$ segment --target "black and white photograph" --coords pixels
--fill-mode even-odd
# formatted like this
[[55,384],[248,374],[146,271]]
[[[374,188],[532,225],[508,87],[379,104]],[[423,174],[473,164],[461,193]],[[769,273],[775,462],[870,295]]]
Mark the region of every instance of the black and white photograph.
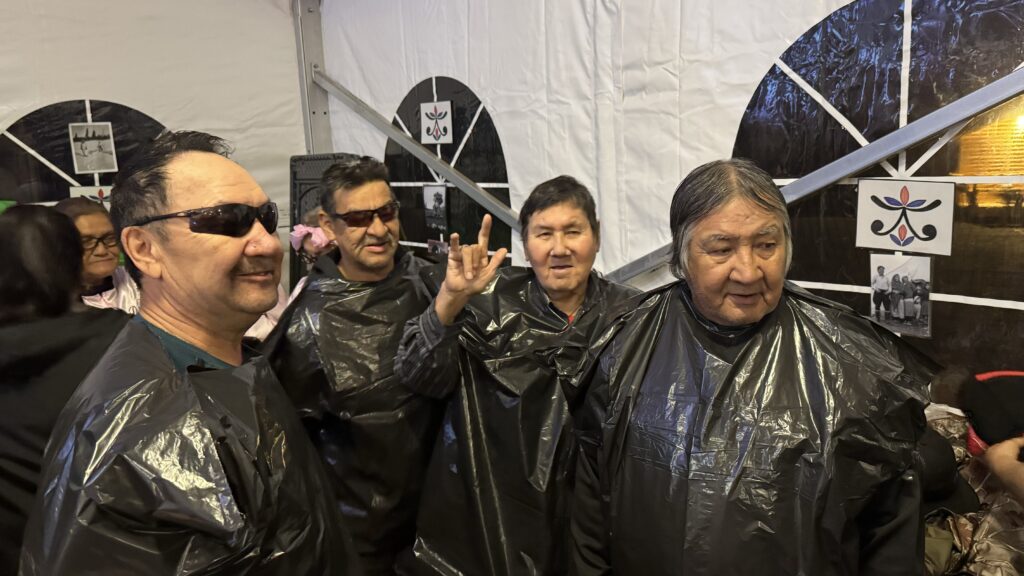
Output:
[[931,258],[921,256],[907,256],[872,253],[871,258],[871,318],[897,333],[910,336],[931,338],[930,308],[931,278]]
[[68,125],[75,174],[87,174],[117,172],[118,168],[112,132],[112,126],[110,122],[95,122],[91,123],[72,123]]
[[424,212],[427,231],[427,239],[445,242],[447,237],[446,185],[424,185],[423,190]]

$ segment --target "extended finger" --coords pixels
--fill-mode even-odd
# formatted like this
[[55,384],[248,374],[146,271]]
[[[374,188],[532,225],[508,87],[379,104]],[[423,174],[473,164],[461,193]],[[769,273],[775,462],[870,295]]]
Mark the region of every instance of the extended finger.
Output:
[[478,236],[478,240],[477,244],[484,247],[484,251],[489,245],[489,237],[492,225],[492,219],[489,214],[485,214],[482,220]]
[[503,263],[508,253],[507,248],[501,248],[494,253],[485,269],[485,273],[490,277],[496,274],[497,270]]
[[462,251],[459,242],[459,236],[456,232],[450,235],[450,241],[447,262],[448,260],[448,269],[453,270],[451,269],[457,270],[461,268],[462,264]]

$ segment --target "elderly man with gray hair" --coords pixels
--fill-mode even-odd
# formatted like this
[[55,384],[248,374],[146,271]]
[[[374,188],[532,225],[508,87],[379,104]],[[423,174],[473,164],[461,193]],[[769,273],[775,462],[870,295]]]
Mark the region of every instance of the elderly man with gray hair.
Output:
[[926,385],[936,367],[896,338],[849,309],[806,292],[785,279],[792,255],[790,223],[784,198],[768,174],[746,160],[721,160],[698,167],[677,188],[672,203],[673,271],[680,281],[653,291],[621,314],[595,348],[588,397],[576,417],[581,447],[572,514],[572,574],[779,574],[914,574],[922,572],[923,529],[919,512],[921,488],[916,469],[917,443],[925,428]]

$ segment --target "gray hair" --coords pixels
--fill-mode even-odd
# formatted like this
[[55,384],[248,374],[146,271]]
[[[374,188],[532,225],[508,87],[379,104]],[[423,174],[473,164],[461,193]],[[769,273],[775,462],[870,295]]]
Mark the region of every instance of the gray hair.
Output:
[[676,277],[685,279],[687,275],[686,257],[694,228],[697,224],[735,198],[750,200],[783,222],[786,254],[785,270],[789,271],[792,255],[791,226],[785,199],[769,175],[748,159],[727,159],[709,162],[696,168],[687,175],[675,191],[670,210],[670,228],[672,232],[673,246],[671,268]]

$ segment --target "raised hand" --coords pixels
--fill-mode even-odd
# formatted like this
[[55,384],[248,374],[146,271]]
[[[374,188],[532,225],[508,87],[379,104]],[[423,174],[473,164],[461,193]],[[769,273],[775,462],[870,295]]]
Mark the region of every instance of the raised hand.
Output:
[[452,324],[458,314],[473,295],[483,292],[496,276],[498,269],[507,255],[507,249],[501,248],[488,258],[487,250],[492,223],[491,215],[484,215],[476,244],[463,246],[457,233],[451,234],[447,268],[445,278],[435,302],[435,309],[440,320],[446,325]]

